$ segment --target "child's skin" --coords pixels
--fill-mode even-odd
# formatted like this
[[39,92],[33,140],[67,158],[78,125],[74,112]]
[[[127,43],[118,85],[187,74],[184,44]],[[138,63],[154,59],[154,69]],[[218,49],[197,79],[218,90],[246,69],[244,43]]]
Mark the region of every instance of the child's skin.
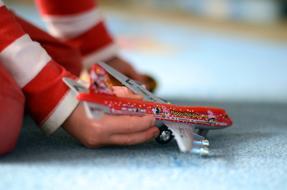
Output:
[[[132,145],[142,143],[151,140],[159,135],[159,131],[157,127],[155,127],[155,121],[154,117],[150,115],[142,116],[119,116],[105,115],[101,118],[97,120],[87,118],[85,111],[81,103],[76,109],[64,123],[63,127],[67,132],[78,140],[84,145],[89,148],[96,148],[104,146],[113,145]],[[140,99],[143,97],[134,94],[124,87],[113,87],[113,90],[117,96],[122,97],[126,97]]]
[[117,56],[106,61],[108,64],[117,70],[121,72],[127,76],[131,78],[144,84],[145,83],[144,78],[144,76],[136,71],[133,67],[133,66],[123,59]]

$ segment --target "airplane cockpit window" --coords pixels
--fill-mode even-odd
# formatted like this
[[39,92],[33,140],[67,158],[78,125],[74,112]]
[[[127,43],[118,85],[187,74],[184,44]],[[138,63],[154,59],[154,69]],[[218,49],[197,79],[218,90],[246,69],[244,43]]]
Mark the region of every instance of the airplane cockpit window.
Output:
[[160,109],[158,108],[153,108],[152,110],[154,114],[159,114],[160,113]]

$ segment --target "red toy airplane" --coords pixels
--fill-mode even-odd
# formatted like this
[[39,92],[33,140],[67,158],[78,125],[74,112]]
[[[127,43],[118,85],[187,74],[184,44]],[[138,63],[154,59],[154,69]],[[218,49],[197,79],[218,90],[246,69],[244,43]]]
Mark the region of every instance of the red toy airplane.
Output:
[[[182,106],[171,104],[164,100],[157,97],[148,91],[141,85],[102,62],[101,63],[93,65],[90,75],[90,79],[91,83],[89,87],[81,82],[77,82],[68,78],[64,78],[65,83],[76,93],[76,96],[79,101],[83,102],[89,117],[96,118],[100,117],[104,113],[118,115],[136,115],[153,114],[157,121],[157,125],[160,129],[161,133],[156,139],[159,143],[164,144],[170,142],[174,136],[182,153],[183,152],[193,152],[202,155],[208,155],[209,151],[208,149],[209,143],[202,135],[206,135],[208,130],[213,129],[220,129],[233,125],[231,120],[223,109],[212,107]],[[140,100],[118,97],[113,93],[109,77],[106,72],[110,74],[124,85],[135,93],[143,96],[145,100]],[[194,129],[199,129],[199,134],[194,133]]]

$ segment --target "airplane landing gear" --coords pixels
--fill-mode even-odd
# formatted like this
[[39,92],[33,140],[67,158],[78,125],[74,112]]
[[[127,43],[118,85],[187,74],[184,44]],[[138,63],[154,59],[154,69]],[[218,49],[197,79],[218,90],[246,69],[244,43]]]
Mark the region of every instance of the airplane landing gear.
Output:
[[174,137],[171,130],[166,127],[165,125],[161,125],[163,126],[159,127],[160,131],[160,135],[155,139],[159,144],[166,144],[170,142]]
[[208,129],[198,129],[198,130],[197,134],[205,138],[206,138],[209,131]]

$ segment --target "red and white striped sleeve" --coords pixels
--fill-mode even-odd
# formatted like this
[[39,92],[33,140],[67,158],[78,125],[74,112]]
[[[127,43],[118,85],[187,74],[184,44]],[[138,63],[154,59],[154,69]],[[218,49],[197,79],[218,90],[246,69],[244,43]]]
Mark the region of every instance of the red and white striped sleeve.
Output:
[[63,40],[71,44],[80,50],[82,54],[83,58],[83,65],[88,68],[93,64],[99,61],[103,61],[108,59],[114,56],[118,53],[118,48],[110,34],[107,29],[104,22],[99,10],[94,0],[36,0],[36,2],[45,21],[46,21],[49,32],[54,36]]
[[75,108],[78,103],[61,79],[64,77],[76,78],[53,60],[37,42],[32,41],[30,37],[26,34],[13,16],[0,0],[0,62],[9,72],[13,77],[24,93],[26,98],[26,104],[30,113],[35,120],[47,134],[51,134],[62,124]]

